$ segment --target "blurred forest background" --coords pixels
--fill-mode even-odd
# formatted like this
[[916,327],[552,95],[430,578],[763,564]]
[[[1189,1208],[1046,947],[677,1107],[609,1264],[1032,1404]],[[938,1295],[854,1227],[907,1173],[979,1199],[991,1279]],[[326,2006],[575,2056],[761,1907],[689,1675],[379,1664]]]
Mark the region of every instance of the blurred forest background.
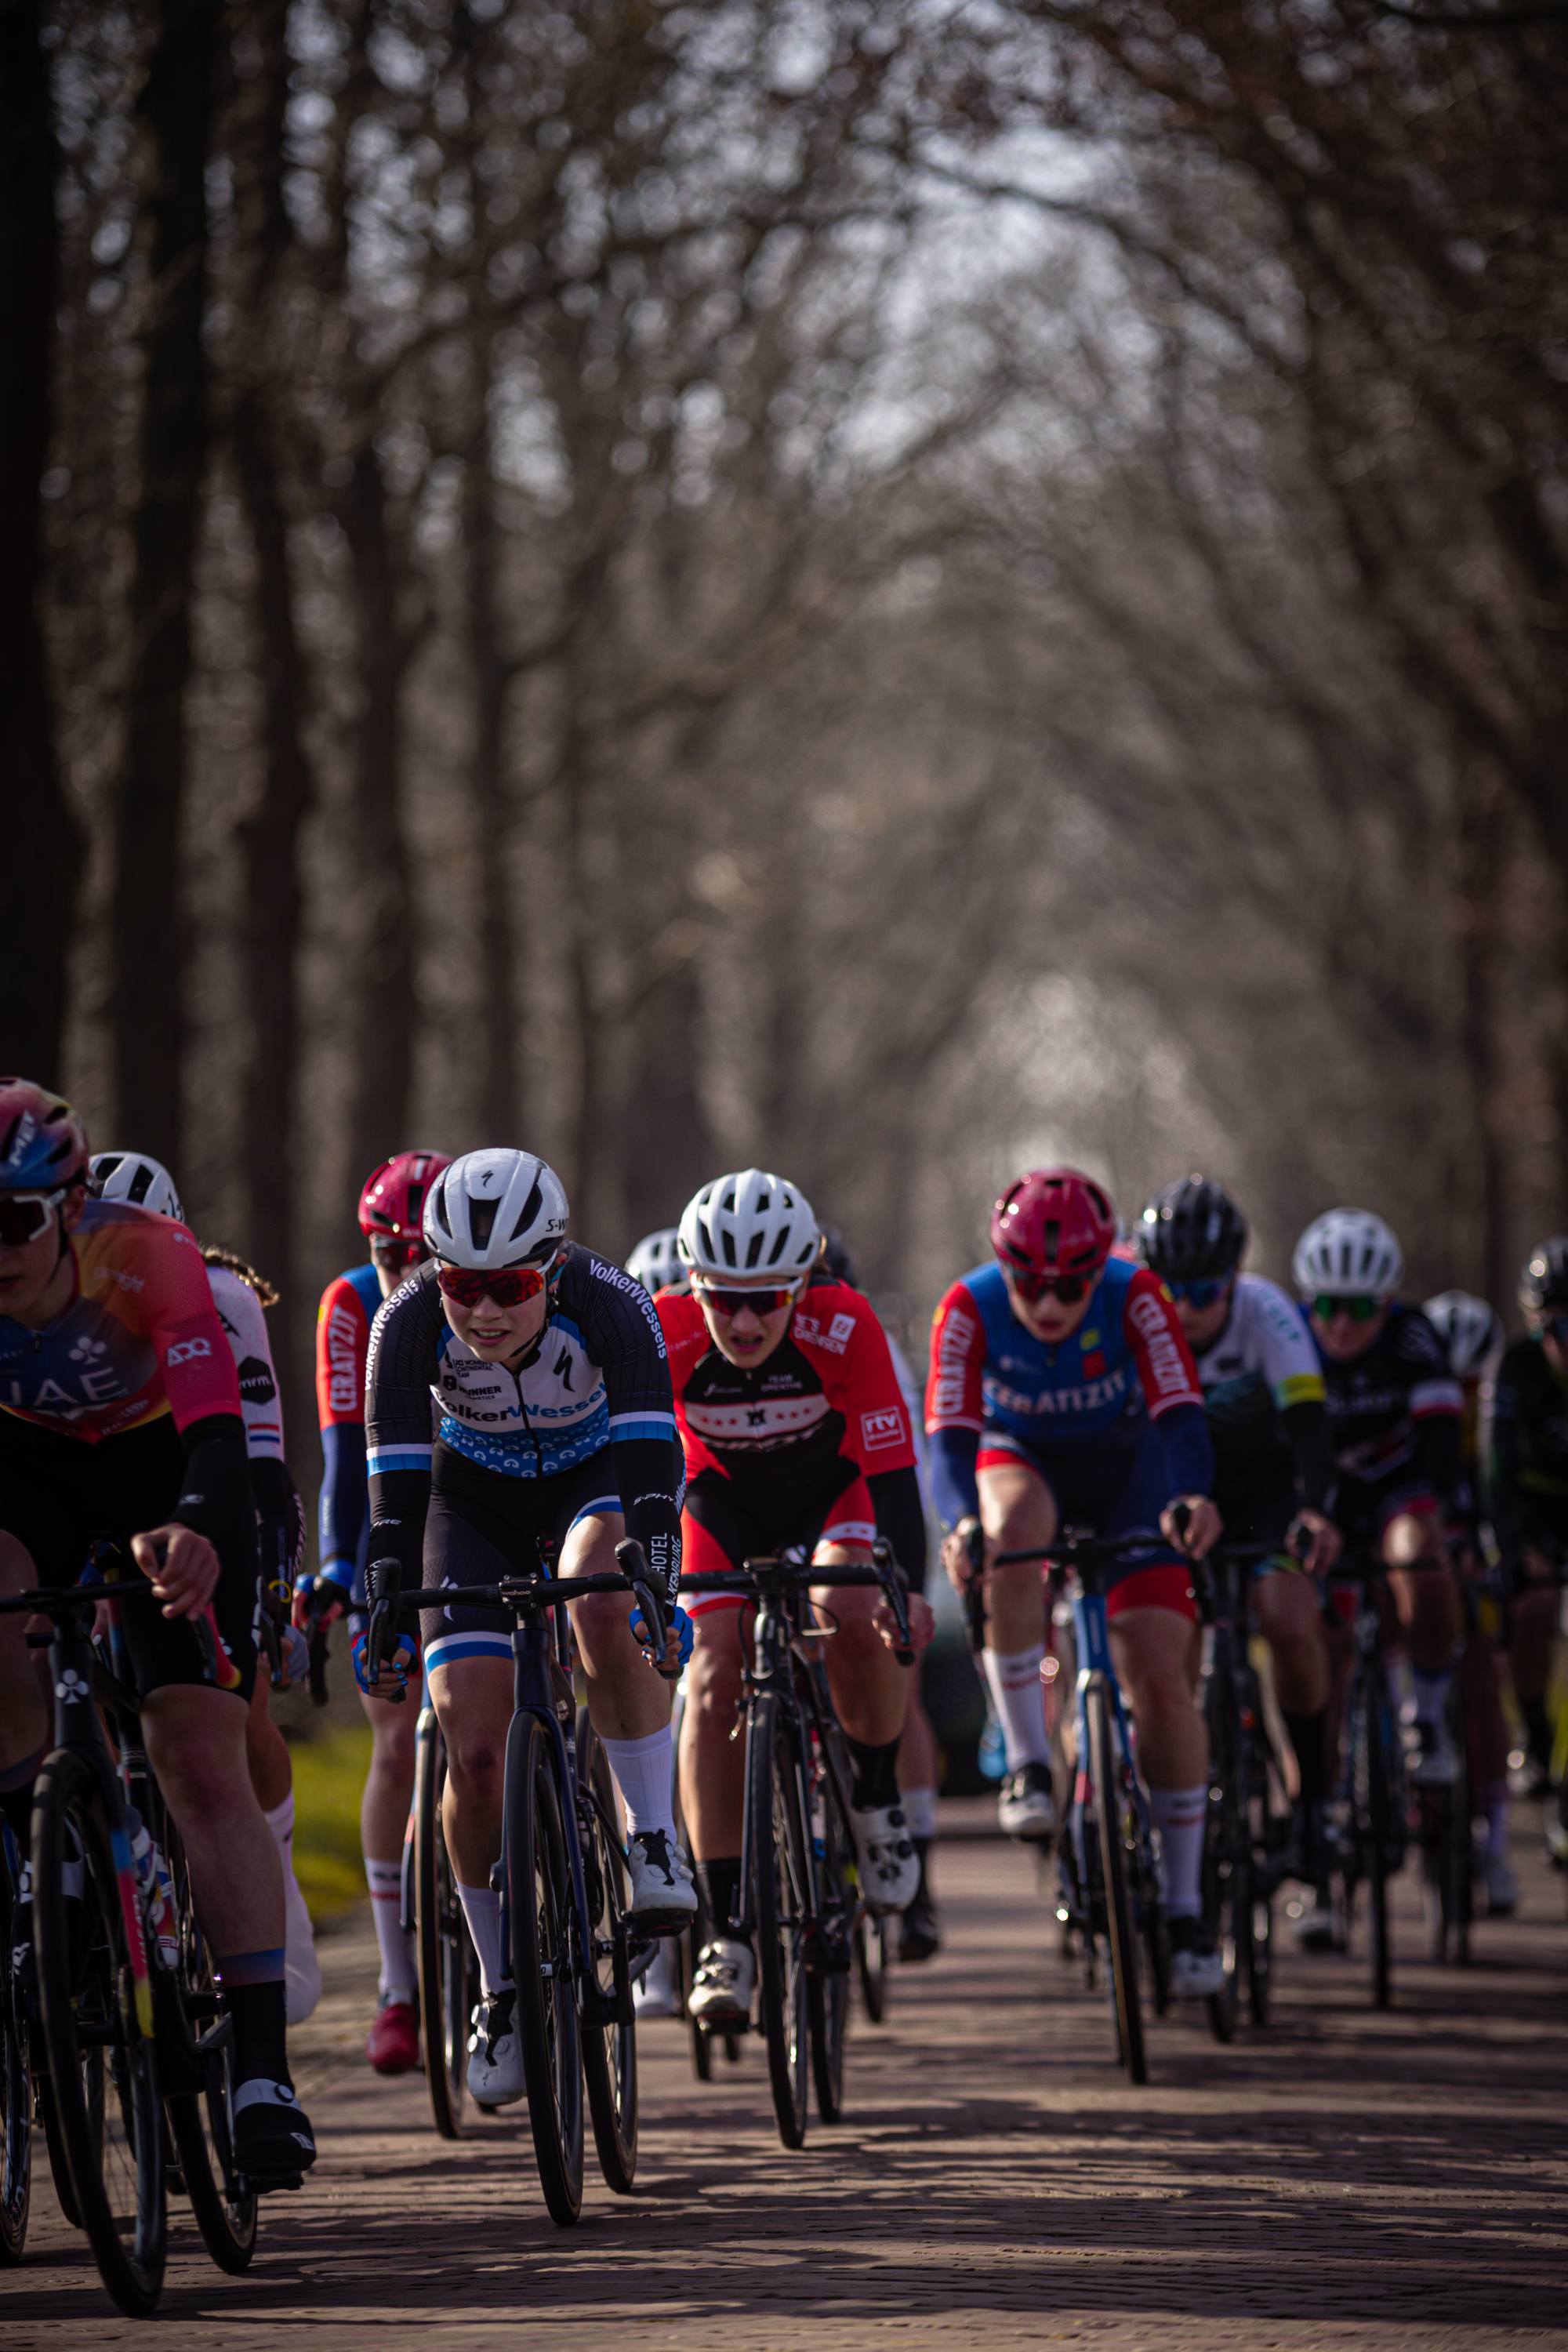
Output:
[[245,1251],[285,1292],[274,1322],[301,1484],[315,1475],[309,1374],[314,1298],[356,1248],[356,1190],[389,1150],[526,1139],[562,1170],[580,1236],[618,1255],[721,1166],[786,1169],[853,1243],[864,1280],[924,1307],[978,1253],[997,1182],[1047,1150],[1100,1171],[1124,1209],[1191,1164],[1234,1184],[1275,1273],[1308,1216],[1342,1199],[1378,1209],[1403,1235],[1416,1292],[1457,1280],[1505,1303],[1527,1243],[1568,1221],[1568,27],[1558,1],[899,0],[4,0],[0,7],[0,646],[7,890],[0,958],[0,1062],[68,1090],[95,1139],[165,1158],[199,1234]]

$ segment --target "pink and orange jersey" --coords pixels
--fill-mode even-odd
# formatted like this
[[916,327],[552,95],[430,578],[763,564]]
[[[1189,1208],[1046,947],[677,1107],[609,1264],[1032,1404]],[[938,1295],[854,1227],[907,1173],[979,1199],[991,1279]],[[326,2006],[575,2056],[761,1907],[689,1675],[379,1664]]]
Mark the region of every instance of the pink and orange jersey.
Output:
[[68,1245],[75,1267],[74,1297],[58,1320],[38,1332],[0,1317],[0,1409],[91,1444],[171,1413],[179,1431],[210,1413],[242,1414],[236,1363],[216,1309],[200,1249],[184,1225],[129,1202],[89,1200]]

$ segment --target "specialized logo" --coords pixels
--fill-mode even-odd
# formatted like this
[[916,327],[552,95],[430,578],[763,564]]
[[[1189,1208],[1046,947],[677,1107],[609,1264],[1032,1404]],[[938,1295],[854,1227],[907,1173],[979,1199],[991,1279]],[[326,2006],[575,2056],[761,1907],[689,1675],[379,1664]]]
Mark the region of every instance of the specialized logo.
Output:
[[862,1413],[860,1424],[863,1446],[868,1452],[903,1444],[906,1441],[903,1414],[898,1408],[892,1408]]
[[171,1369],[191,1361],[211,1357],[211,1342],[205,1337],[199,1337],[175,1343],[168,1351],[167,1363]]

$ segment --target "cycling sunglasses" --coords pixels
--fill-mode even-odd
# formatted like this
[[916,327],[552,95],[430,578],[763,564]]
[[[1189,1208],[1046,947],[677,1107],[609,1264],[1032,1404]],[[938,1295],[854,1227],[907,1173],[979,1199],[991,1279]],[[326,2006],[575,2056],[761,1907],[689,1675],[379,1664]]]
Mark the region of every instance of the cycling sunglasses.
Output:
[[1052,1294],[1065,1306],[1073,1306],[1084,1299],[1092,1285],[1089,1277],[1076,1275],[1039,1275],[1011,1268],[1014,1283],[1019,1295],[1026,1303],[1033,1304]]
[[1327,1323],[1342,1314],[1357,1324],[1371,1322],[1383,1310],[1386,1302],[1371,1297],[1318,1294],[1312,1300],[1312,1311],[1320,1321]]
[[18,1248],[40,1237],[50,1226],[56,1207],[66,1196],[63,1189],[42,1192],[12,1192],[0,1195],[0,1245]]
[[437,1271],[437,1285],[447,1297],[467,1307],[476,1307],[487,1297],[504,1308],[538,1296],[546,1287],[547,1271],[534,1265],[521,1265],[490,1272],[460,1268],[441,1265]]
[[1184,1280],[1166,1279],[1165,1286],[1173,1299],[1185,1302],[1198,1312],[1209,1308],[1220,1299],[1226,1290],[1229,1277],[1205,1277]]
[[692,1286],[701,1301],[727,1318],[747,1307],[761,1318],[794,1302],[799,1286],[793,1285],[751,1289],[729,1289],[694,1281]]
[[384,1265],[390,1271],[406,1271],[421,1262],[429,1254],[421,1239],[377,1234],[371,1235],[369,1244],[372,1258],[377,1265]]

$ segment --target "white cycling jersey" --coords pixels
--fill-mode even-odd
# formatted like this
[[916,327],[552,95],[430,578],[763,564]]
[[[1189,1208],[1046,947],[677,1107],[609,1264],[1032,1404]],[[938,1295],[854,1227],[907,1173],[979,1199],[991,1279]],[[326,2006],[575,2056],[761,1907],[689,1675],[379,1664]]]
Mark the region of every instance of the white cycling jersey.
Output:
[[261,1302],[248,1283],[226,1265],[209,1263],[207,1272],[213,1299],[236,1361],[248,1458],[283,1458],[283,1431],[276,1373]]
[[1283,1290],[1261,1276],[1245,1273],[1237,1276],[1226,1325],[1196,1360],[1215,1464],[1215,1496],[1221,1507],[1247,1516],[1267,1495],[1288,1502],[1294,1491],[1295,1471],[1279,1417],[1293,1405],[1324,1402],[1324,1383],[1316,1349],[1300,1310]]

